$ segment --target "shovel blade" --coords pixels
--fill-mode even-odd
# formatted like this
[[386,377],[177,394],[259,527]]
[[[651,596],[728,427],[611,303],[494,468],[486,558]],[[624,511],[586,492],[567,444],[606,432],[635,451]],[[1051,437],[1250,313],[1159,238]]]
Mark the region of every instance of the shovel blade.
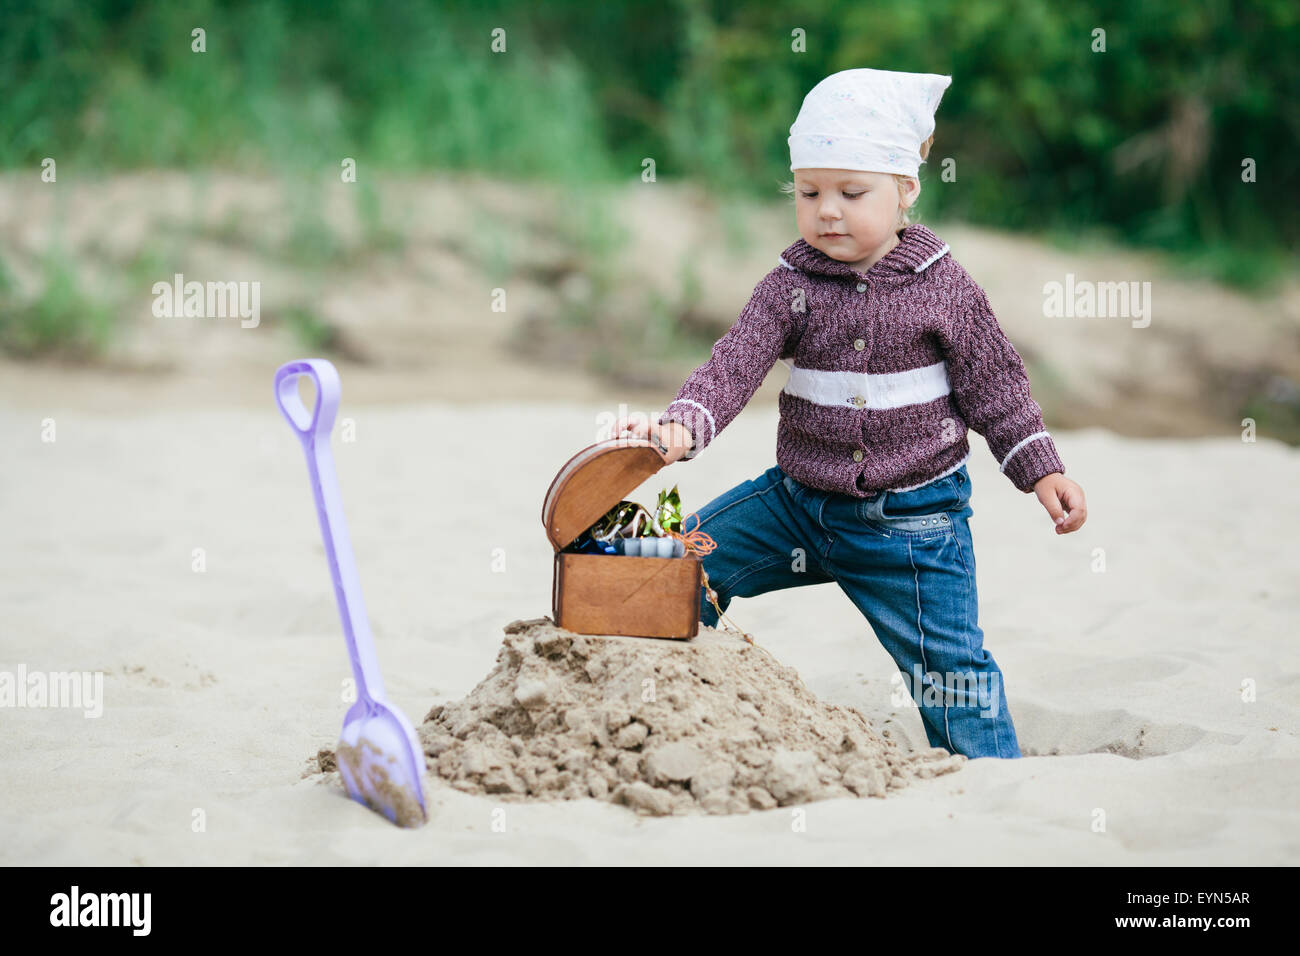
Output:
[[354,717],[349,711],[337,751],[337,764],[349,796],[379,813],[400,827],[417,827],[426,823],[427,817],[422,781],[425,765],[422,749],[416,744],[414,731],[399,712],[381,703],[371,702],[367,712]]

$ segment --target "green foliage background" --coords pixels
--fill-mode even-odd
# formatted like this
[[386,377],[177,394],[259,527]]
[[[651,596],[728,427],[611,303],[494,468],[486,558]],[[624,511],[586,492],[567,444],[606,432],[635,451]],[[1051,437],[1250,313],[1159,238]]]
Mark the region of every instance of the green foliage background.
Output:
[[[47,155],[66,168],[216,167],[257,170],[337,166],[343,155],[383,170],[464,169],[567,182],[639,178],[644,157],[654,158],[660,179],[691,178],[720,192],[772,196],[789,171],[786,137],[804,94],[829,72],[862,66],[953,75],[940,109],[922,212],[1003,227],[1077,235],[1085,229],[1200,256],[1210,272],[1248,285],[1293,252],[1296,240],[1299,6],[1290,0],[1095,2],[931,0],[921,3],[824,0],[786,4],[689,1],[625,2],[268,0],[262,2],[67,0],[0,4],[0,165],[33,169]],[[192,28],[206,29],[206,53],[191,52]],[[507,53],[491,52],[491,31],[506,30]],[[955,160],[956,182],[939,181],[939,162]],[[1241,182],[1245,157],[1256,161],[1258,182]],[[1106,30],[1106,53],[1091,50],[1096,28]],[[792,52],[794,30],[804,31],[807,52]]]

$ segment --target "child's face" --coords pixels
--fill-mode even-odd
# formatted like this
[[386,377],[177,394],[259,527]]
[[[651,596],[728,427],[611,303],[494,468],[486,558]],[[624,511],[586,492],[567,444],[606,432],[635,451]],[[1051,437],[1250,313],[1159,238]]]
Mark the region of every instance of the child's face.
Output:
[[[897,227],[901,201],[897,182],[890,174],[837,169],[811,168],[793,170],[798,231],[805,241],[834,259],[855,265],[866,262],[889,242]],[[915,184],[909,181],[909,193]]]

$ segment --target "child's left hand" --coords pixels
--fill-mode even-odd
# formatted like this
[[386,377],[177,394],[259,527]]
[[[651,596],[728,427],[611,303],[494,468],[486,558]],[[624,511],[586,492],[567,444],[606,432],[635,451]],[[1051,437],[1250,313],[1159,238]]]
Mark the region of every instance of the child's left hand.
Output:
[[1054,472],[1039,479],[1034,485],[1034,490],[1038,498],[1053,519],[1056,526],[1055,530],[1057,534],[1069,533],[1078,529],[1086,520],[1087,510],[1083,490],[1079,485],[1058,472]]

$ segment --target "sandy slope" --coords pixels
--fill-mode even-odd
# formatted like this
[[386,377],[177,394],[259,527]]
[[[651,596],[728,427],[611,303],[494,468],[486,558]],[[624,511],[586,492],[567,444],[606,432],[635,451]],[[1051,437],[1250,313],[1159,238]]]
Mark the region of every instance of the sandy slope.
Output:
[[[882,800],[833,800],[806,806],[807,832],[793,832],[788,809],[719,817],[640,819],[623,808],[591,801],[507,807],[505,833],[492,831],[494,800],[438,789],[431,824],[403,833],[331,789],[300,778],[309,754],[334,741],[345,709],[339,689],[348,672],[299,449],[274,409],[89,413],[55,401],[45,409],[11,407],[0,413],[6,456],[0,487],[1,670],[104,670],[106,706],[99,720],[66,710],[0,710],[0,861],[56,863],[524,863],[804,862],[1259,863],[1300,863],[1300,662],[1295,647],[1298,519],[1287,499],[1300,471],[1300,452],[1270,441],[1122,439],[1098,430],[1055,433],[1068,469],[1088,490],[1091,518],[1082,533],[1058,538],[1035,500],[1012,489],[979,439],[973,437],[974,529],[987,646],[1000,659],[1026,759],[981,760]],[[596,438],[598,407],[577,404],[348,406],[341,414],[355,418],[357,442],[337,445],[343,494],[390,695],[417,723],[433,703],[461,697],[491,669],[506,622],[549,612],[550,552],[537,515],[549,479],[572,450]],[[832,585],[736,601],[732,613],[825,700],[856,705],[905,746],[925,746],[916,711],[890,707],[890,662],[856,611]],[[665,471],[693,507],[772,465],[776,409],[757,402],[700,458]],[[43,417],[56,418],[57,442],[39,440]],[[192,571],[193,548],[205,549],[206,571]],[[1257,701],[1241,701],[1245,679],[1257,683]],[[505,571],[492,571],[494,548],[504,549]],[[194,832],[194,810],[204,810],[206,830]],[[1091,829],[1100,808],[1106,832]]]

